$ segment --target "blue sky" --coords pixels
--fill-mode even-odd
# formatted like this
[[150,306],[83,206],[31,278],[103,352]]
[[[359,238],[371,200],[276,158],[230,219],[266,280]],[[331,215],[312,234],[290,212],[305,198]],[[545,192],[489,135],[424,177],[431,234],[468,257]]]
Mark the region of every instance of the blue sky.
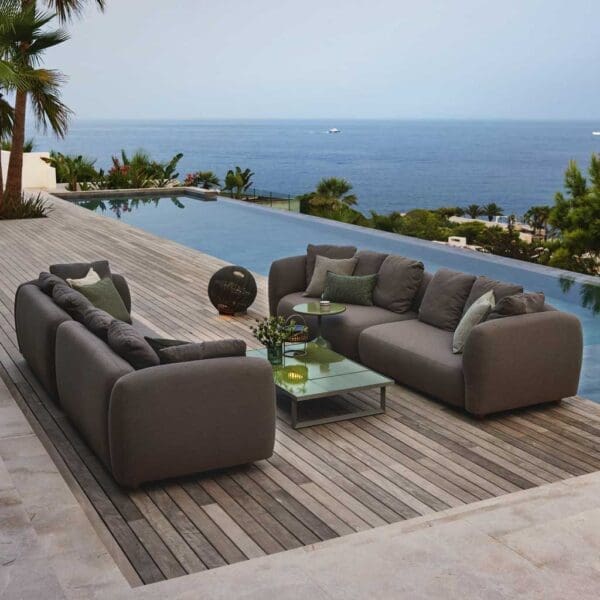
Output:
[[600,34],[600,2],[579,0],[419,0],[319,0],[108,0],[104,15],[90,9],[84,20],[71,25],[72,41],[48,53],[48,65],[62,70],[70,77],[63,96],[80,118],[538,118],[600,118]]

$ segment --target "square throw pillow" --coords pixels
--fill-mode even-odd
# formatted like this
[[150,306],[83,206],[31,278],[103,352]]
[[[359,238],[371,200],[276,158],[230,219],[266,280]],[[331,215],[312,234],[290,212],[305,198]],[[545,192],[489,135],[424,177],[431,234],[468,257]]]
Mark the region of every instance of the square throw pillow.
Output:
[[113,316],[98,308],[93,307],[85,311],[83,320],[83,324],[88,330],[101,339],[106,342],[108,335],[108,330],[110,325],[114,319]]
[[381,253],[368,250],[362,250],[357,252],[354,256],[357,260],[357,264],[354,273],[355,276],[361,276],[374,274],[378,273],[383,262],[388,255],[384,253]]
[[228,339],[224,340],[208,341],[173,346],[159,350],[159,355],[161,363],[165,364],[186,362],[216,358],[237,357],[246,355],[246,344],[243,340],[233,339]]
[[312,278],[303,296],[320,297],[323,292],[325,285],[327,273],[331,272],[342,275],[352,275],[356,265],[357,260],[355,258],[339,259],[335,259],[327,258],[317,254]]
[[84,278],[77,279],[69,278],[66,279],[67,284],[73,287],[81,287],[94,284],[101,280],[100,276],[95,272],[93,268],[90,268],[88,272]]
[[38,285],[42,292],[43,292],[51,297],[55,285],[60,284],[64,285],[65,281],[60,278],[47,272],[41,272],[38,278]]
[[467,310],[463,315],[454,333],[452,349],[454,354],[462,353],[467,339],[474,327],[485,320],[489,313],[495,305],[494,291],[490,290],[476,300]]
[[469,307],[479,298],[489,291],[493,291],[496,304],[503,298],[507,296],[518,294],[523,292],[523,287],[519,285],[503,282],[491,279],[485,276],[478,276],[474,283],[464,308],[463,314],[465,314]]
[[543,292],[535,293],[521,293],[505,297],[498,302],[487,318],[488,320],[534,313],[543,311],[545,303],[545,296]]
[[64,282],[57,284],[53,287],[52,296],[54,302],[75,320],[84,324],[84,316],[86,311],[95,306],[86,297],[76,290],[71,288]]
[[312,279],[317,256],[322,256],[334,259],[345,259],[354,257],[356,251],[356,247],[352,246],[318,245],[309,244],[307,247],[306,274],[306,279],[307,287]]
[[443,268],[435,273],[425,292],[419,311],[419,320],[449,332],[455,330],[461,318],[464,306],[476,278],[472,275]]
[[115,319],[113,320],[108,329],[107,340],[109,347],[137,370],[159,365],[160,361],[158,355],[146,341],[141,333],[140,333],[131,325]]
[[322,297],[323,300],[328,300],[332,302],[336,302],[368,306],[373,306],[373,293],[377,280],[377,274],[358,276],[353,276],[341,275],[331,272],[327,272],[326,281]]
[[96,283],[82,286],[76,285],[72,288],[85,296],[94,306],[103,310],[109,314],[114,318],[127,323],[131,323],[131,318],[120,295],[111,278],[104,278]]
[[379,270],[377,284],[374,290],[373,299],[375,305],[397,313],[404,313],[410,310],[411,306],[423,279],[424,267],[422,262],[395,255],[389,255],[384,260]]
[[111,273],[108,261],[104,260],[84,263],[68,263],[51,265],[49,269],[50,273],[59,277],[66,281],[67,278],[76,279],[80,279],[85,277],[91,268],[98,274],[100,278],[110,277]]

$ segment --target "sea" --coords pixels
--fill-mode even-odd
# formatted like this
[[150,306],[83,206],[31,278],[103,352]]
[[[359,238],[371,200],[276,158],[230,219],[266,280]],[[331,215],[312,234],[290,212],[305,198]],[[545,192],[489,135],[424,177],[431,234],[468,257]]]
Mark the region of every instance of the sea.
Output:
[[[36,151],[53,150],[96,158],[96,167],[109,167],[112,155],[143,149],[158,160],[166,160],[179,152],[184,153],[178,168],[181,180],[189,171],[212,170],[222,179],[228,169],[238,166],[254,171],[254,187],[285,197],[312,191],[321,178],[338,177],[348,179],[358,199],[358,209],[366,213],[372,210],[383,212],[496,202],[508,214],[522,215],[531,205],[552,204],[556,192],[563,189],[564,172],[570,160],[575,160],[586,171],[592,153],[600,151],[600,137],[591,134],[600,128],[600,121],[398,120],[93,120],[75,119],[64,140],[32,132]],[[340,133],[327,133],[330,128],[338,128]]]

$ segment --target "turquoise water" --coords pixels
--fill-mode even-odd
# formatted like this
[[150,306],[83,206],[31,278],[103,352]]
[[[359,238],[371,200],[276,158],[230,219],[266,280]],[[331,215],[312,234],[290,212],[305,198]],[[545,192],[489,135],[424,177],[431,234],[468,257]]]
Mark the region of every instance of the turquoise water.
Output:
[[[520,215],[531,205],[552,203],[555,192],[562,188],[564,171],[570,159],[575,159],[586,169],[592,151],[600,152],[600,137],[592,137],[592,131],[600,129],[600,122],[566,121],[415,121],[353,120],[332,122],[319,120],[189,121],[138,121],[82,120],[74,122],[65,141],[36,135],[37,150],[53,149],[96,157],[98,167],[109,167],[111,156],[123,148],[130,152],[143,147],[154,157],[164,160],[179,152],[185,154],[179,165],[181,177],[193,170],[213,170],[221,177],[235,164],[255,171],[254,182],[257,188],[295,194],[311,191],[321,177],[345,177],[354,185],[361,211],[403,211],[418,207],[432,208],[447,205],[497,202],[509,213]],[[341,129],[342,133],[333,135],[326,133],[331,126]]]
[[358,247],[399,254],[422,260],[430,272],[442,266],[520,284],[530,291],[544,291],[549,303],[577,315],[582,322],[584,333],[584,365],[579,393],[600,403],[600,282],[551,269],[545,269],[516,261],[463,250],[452,249],[429,242],[270,209],[225,199],[209,202],[183,196],[150,200],[146,198],[129,199],[125,198],[96,199],[78,203],[87,208],[174,241],[266,275],[273,259],[304,253],[308,243],[352,244]]

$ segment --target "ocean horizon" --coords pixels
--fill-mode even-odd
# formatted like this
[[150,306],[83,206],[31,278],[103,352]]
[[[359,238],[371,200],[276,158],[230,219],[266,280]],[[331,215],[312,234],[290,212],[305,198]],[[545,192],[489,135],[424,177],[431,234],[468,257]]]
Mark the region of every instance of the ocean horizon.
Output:
[[[182,180],[189,171],[212,169],[222,180],[226,171],[236,165],[253,170],[255,188],[292,196],[311,191],[322,177],[343,177],[350,181],[359,200],[357,208],[367,214],[370,210],[385,212],[455,205],[497,203],[509,214],[522,215],[530,205],[553,204],[555,192],[563,190],[563,174],[571,158],[586,172],[591,153],[600,151],[600,137],[591,134],[600,128],[600,121],[585,120],[331,119],[216,119],[195,120],[145,119],[74,119],[66,138],[62,140],[32,132],[36,151],[52,150],[85,155],[97,159],[96,167],[109,168],[111,157],[124,149],[129,153],[141,148],[160,160],[167,160],[180,151],[184,154],[178,169]],[[334,126],[342,131],[337,134],[327,133]]]

